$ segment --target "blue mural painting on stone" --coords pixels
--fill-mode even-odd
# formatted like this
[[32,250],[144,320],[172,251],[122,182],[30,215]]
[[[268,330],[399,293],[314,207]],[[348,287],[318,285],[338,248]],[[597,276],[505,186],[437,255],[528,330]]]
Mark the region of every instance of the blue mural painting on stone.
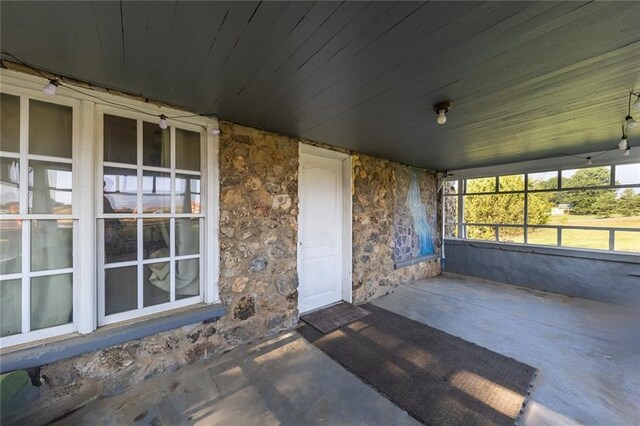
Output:
[[411,212],[413,219],[413,228],[419,240],[419,256],[426,256],[434,254],[434,247],[432,239],[432,233],[430,225],[427,218],[426,208],[422,200],[418,183],[418,177],[415,171],[412,174],[411,182],[406,202]]

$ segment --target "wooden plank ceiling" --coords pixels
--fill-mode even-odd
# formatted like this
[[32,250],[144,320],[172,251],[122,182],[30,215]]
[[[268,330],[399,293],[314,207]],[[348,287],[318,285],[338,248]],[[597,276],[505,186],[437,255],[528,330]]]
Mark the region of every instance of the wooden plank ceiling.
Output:
[[[1,49],[45,70],[201,112],[209,112],[229,120],[293,136],[307,138],[417,166],[446,170],[616,148],[630,90],[640,90],[640,2],[227,2],[1,2]],[[454,103],[445,126],[436,125],[433,103],[448,98]],[[640,146],[640,130],[630,140]]]

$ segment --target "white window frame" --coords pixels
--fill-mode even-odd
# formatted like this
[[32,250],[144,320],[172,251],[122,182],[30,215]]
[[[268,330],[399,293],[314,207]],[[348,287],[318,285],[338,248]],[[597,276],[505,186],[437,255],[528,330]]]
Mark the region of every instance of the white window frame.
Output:
[[[102,164],[97,161],[102,154],[97,142],[102,139],[102,111],[110,110],[114,115],[123,116],[131,115],[131,108],[151,115],[136,112],[136,119],[152,122],[160,115],[180,117],[191,114],[186,111],[160,106],[118,95],[83,87],[74,90],[59,86],[55,97],[43,94],[42,89],[48,81],[43,78],[10,70],[0,69],[0,91],[16,96],[73,107],[73,140],[72,163],[73,176],[72,199],[72,214],[60,218],[74,220],[73,251],[73,322],[66,325],[0,338],[0,348],[3,348],[72,333],[89,334],[98,328],[98,315],[97,224],[96,206],[98,195],[102,198],[102,188],[97,177],[102,175]],[[201,229],[201,294],[194,306],[220,302],[218,287],[219,273],[219,174],[218,157],[219,136],[213,134],[211,130],[220,128],[216,118],[198,116],[168,119],[168,126],[201,131],[201,208],[204,215]],[[174,309],[179,306],[158,305],[163,309],[150,309],[137,319],[141,321],[148,316]],[[28,137],[28,133],[22,131],[24,125],[28,129],[28,114],[24,114],[21,106],[21,150]],[[53,219],[63,215],[11,215],[11,219]],[[26,233],[23,225],[23,242]]]
[[[175,168],[176,124],[172,123],[169,128],[170,138],[171,163],[169,167],[161,167],[147,166],[143,164],[143,130],[144,122],[151,122],[149,116],[101,105],[96,107],[97,138],[96,136],[96,187],[95,208],[97,220],[125,218],[136,218],[138,233],[137,238],[138,260],[119,262],[111,266],[104,266],[104,241],[103,228],[98,226],[97,242],[98,254],[98,325],[101,326],[120,322],[203,302],[204,298],[204,279],[200,280],[199,295],[178,300],[175,299],[175,275],[171,274],[171,282],[170,302],[143,307],[143,284],[141,278],[143,265],[165,261],[172,265],[171,270],[175,270],[175,265],[178,260],[199,259],[199,271],[204,271],[204,250],[206,238],[204,231],[204,219],[207,214],[206,194],[202,192],[202,184],[206,179],[206,169],[204,148],[206,144],[206,130],[201,126],[179,123],[176,127],[198,133],[200,137],[201,159],[199,172]],[[139,222],[148,219],[170,219],[170,238],[175,242],[175,218],[199,219],[201,224],[199,239],[200,246],[198,254],[177,256],[173,248],[168,257],[161,259],[142,259],[142,227]],[[102,198],[103,191],[102,184],[104,167],[124,168],[137,171],[137,203],[138,213],[126,214],[104,214]],[[136,120],[137,164],[128,164],[108,162],[103,161],[104,147],[104,114]],[[136,309],[105,316],[105,292],[104,271],[108,269],[129,266],[138,266],[138,305]],[[170,193],[171,205],[171,213],[148,214],[142,213],[143,171],[169,172],[172,180]],[[201,213],[175,213],[175,199],[176,195],[175,174],[197,175],[201,182]]]
[[[521,245],[536,245],[528,242],[529,229],[551,229],[557,232],[556,245],[539,245],[543,247],[574,250],[612,252],[617,254],[632,255],[640,254],[636,252],[615,250],[616,232],[636,233],[640,239],[640,228],[622,227],[614,227],[528,224],[528,194],[563,192],[586,190],[609,190],[640,189],[640,183],[626,184],[616,184],[616,166],[640,163],[640,159],[623,161],[602,161],[597,164],[586,166],[569,165],[564,167],[552,167],[535,169],[519,172],[511,170],[507,173],[471,174],[466,178],[461,176],[457,179],[448,179],[448,182],[457,182],[457,193],[444,193],[443,203],[448,198],[457,198],[457,220],[453,222],[445,222],[443,227],[455,227],[457,236],[445,236],[446,239]],[[522,224],[490,223],[469,223],[464,221],[465,196],[499,195],[504,194],[524,194],[523,220]],[[608,185],[563,188],[562,183],[562,172],[566,171],[609,166],[609,181]],[[562,236],[563,230],[585,230],[602,231],[608,233],[608,249],[581,248],[562,244]],[[557,174],[558,187],[550,189],[529,189],[529,175],[541,172]],[[467,180],[480,178],[495,179],[495,190],[475,193],[467,191]],[[499,191],[499,177],[522,174],[524,186],[522,190]],[[489,240],[472,239],[467,237],[467,230],[468,226],[478,226],[494,228],[494,240]],[[499,228],[523,228],[524,242],[520,243],[500,241]]]
[[[73,332],[77,330],[75,322],[79,277],[75,267],[78,263],[78,250],[79,236],[78,227],[79,193],[77,189],[78,181],[76,170],[79,166],[78,156],[79,150],[79,101],[63,98],[59,99],[51,98],[39,91],[29,90],[23,90],[2,84],[2,93],[19,97],[20,101],[20,149],[19,153],[0,151],[0,157],[18,159],[20,163],[19,193],[20,207],[19,214],[11,215],[1,218],[8,220],[22,220],[22,265],[20,273],[3,275],[1,280],[21,279],[21,301],[22,333],[0,338],[0,347],[11,346]],[[29,138],[29,112],[30,100],[40,101],[70,107],[72,111],[72,158],[67,158],[34,154],[29,154],[28,150]],[[28,214],[29,160],[49,161],[59,163],[71,164],[72,170],[72,192],[71,214]],[[72,273],[73,299],[72,309],[74,321],[70,323],[29,332],[31,311],[30,282],[31,278],[42,276],[48,276]],[[31,220],[46,220],[71,220],[73,224],[72,239],[72,268],[31,272]]]

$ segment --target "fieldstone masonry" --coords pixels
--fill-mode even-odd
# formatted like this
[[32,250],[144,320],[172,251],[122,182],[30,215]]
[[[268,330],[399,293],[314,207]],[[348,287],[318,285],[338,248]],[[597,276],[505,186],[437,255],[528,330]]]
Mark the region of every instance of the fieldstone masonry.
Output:
[[[388,293],[396,286],[407,281],[440,275],[440,259],[424,262],[394,270],[393,252],[396,245],[393,238],[394,213],[395,203],[406,201],[406,190],[400,191],[396,188],[406,186],[414,169],[389,161],[363,155],[353,155],[353,292],[354,303],[361,303]],[[418,176],[422,194],[435,193],[437,180],[434,172],[419,170]],[[427,197],[431,202],[426,205],[427,211],[437,214],[437,196]],[[437,238],[437,254],[440,250],[440,238]],[[397,179],[403,179],[402,185],[397,185]]]
[[[298,278],[296,268],[298,197],[298,140],[222,121],[221,128],[219,159],[220,179],[220,298],[227,307],[227,315],[215,322],[197,324],[165,332],[42,367],[36,371],[34,382],[41,385],[34,387],[17,372],[15,382],[26,388],[16,395],[27,395],[21,400],[12,400],[9,407],[3,403],[3,416],[15,421],[30,415],[30,423],[44,423],[83,405],[96,398],[118,392],[131,384],[206,358],[239,344],[295,326],[298,320]],[[426,262],[394,271],[393,258],[393,210],[396,197],[395,180],[414,170],[388,161],[361,155],[353,155],[353,298],[357,304],[387,293],[401,282],[440,274],[440,261]],[[435,177],[432,172],[420,171],[421,190],[435,191]]]

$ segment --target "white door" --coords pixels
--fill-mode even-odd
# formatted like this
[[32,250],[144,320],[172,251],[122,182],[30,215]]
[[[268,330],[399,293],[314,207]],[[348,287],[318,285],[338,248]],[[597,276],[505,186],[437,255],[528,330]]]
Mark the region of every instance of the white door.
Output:
[[300,152],[299,182],[300,216],[298,240],[299,272],[299,312],[303,313],[342,300],[343,255],[343,160]]

